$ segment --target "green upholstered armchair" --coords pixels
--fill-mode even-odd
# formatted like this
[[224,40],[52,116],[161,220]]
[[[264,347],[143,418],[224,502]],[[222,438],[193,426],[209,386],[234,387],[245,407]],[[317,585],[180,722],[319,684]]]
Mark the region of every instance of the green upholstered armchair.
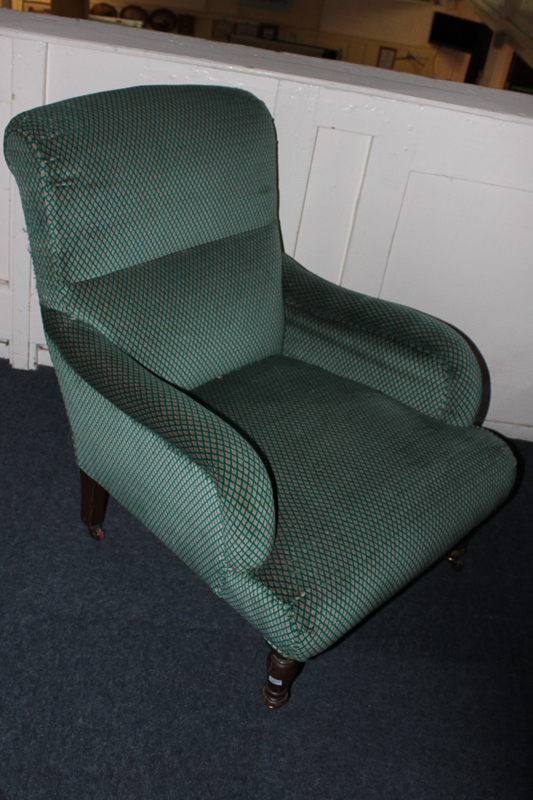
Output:
[[82,477],[82,518],[99,539],[109,492],[256,628],[271,645],[263,696],[270,707],[283,704],[300,663],[324,650],[435,561],[451,551],[477,525],[506,499],[515,481],[516,460],[502,439],[479,427],[483,376],[476,353],[460,333],[424,313],[343,289],[312,274],[282,252],[279,229],[275,128],[265,105],[246,91],[221,87],[152,85],[85,96],[28,111],[11,120],[5,135],[5,157],[20,187],[48,343],[67,409]]

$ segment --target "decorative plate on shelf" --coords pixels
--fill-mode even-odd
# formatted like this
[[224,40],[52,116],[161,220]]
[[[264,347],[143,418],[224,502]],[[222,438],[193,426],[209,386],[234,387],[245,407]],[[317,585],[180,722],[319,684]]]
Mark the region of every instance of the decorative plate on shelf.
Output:
[[161,8],[155,10],[150,16],[149,21],[152,28],[157,31],[164,32],[172,32],[177,28],[178,22],[174,13],[168,9]]
[[134,5],[130,5],[123,8],[120,13],[120,17],[123,19],[140,21],[144,25],[148,22],[149,16],[147,11],[142,8]]
[[117,17],[118,15],[117,9],[113,6],[107,3],[97,3],[91,8],[90,13],[91,15],[100,16]]

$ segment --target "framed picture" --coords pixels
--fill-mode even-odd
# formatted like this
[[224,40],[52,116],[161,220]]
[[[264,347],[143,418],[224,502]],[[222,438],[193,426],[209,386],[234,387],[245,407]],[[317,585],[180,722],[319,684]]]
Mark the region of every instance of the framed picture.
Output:
[[397,50],[393,48],[382,46],[380,49],[377,65],[377,67],[385,69],[393,69],[395,61]]
[[279,27],[278,25],[268,24],[260,24],[258,31],[258,37],[262,39],[274,41],[277,40]]

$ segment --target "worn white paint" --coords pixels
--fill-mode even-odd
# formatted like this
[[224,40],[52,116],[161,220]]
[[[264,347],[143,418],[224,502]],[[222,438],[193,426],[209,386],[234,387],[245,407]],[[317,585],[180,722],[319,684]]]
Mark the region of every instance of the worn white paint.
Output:
[[[349,288],[418,307],[458,325],[481,346],[492,374],[494,393],[488,420],[502,431],[533,440],[533,316],[530,312],[533,285],[530,255],[533,251],[533,98],[478,87],[432,81],[401,73],[119,27],[0,10],[0,119],[4,122],[25,108],[81,94],[139,84],[167,83],[214,83],[245,88],[264,100],[274,116],[279,140],[280,212],[284,248],[314,271]],[[8,355],[16,367],[29,368],[47,359],[18,194],[2,163],[0,169],[0,355]]]
[[531,337],[531,302],[533,295],[532,253],[528,239],[533,223],[533,191],[518,190],[484,183],[414,172],[410,175],[381,296],[423,309],[440,318],[451,320],[475,341],[483,353],[491,353],[491,376],[494,394],[490,415],[493,420],[516,424],[530,417],[533,392],[533,343]]
[[[32,290],[32,271],[23,213],[19,197],[13,178],[11,178],[11,223],[9,252],[11,261],[10,286],[12,297],[12,316],[10,342],[10,356],[13,366],[24,369],[33,368],[37,362],[37,344],[43,341],[42,326],[36,330],[31,324],[31,306],[38,306],[36,296]],[[43,102],[45,85],[47,44],[43,42],[20,37],[12,40],[12,96],[11,111],[13,116]]]
[[207,84],[231,86],[251,91],[261,99],[273,114],[278,86],[278,79],[257,75],[252,72],[234,72],[223,67],[195,63],[188,59],[177,61],[125,53],[81,48],[50,43],[47,68],[47,102],[51,103],[85,94],[143,84]]
[[344,268],[347,246],[350,240],[356,207],[367,162],[372,137],[328,127],[318,127],[312,161],[294,256],[311,270],[325,278],[340,284]]

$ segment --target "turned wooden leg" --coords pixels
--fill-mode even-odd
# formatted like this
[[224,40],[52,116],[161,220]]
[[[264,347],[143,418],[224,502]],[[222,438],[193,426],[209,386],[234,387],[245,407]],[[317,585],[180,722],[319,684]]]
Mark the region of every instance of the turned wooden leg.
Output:
[[105,537],[101,526],[105,516],[106,508],[109,496],[108,492],[93,479],[80,469],[81,485],[81,519],[87,525],[92,536],[97,540],[101,540]]
[[303,665],[302,663],[293,659],[285,658],[272,648],[267,658],[267,680],[262,689],[262,696],[264,701],[269,708],[277,708],[284,704],[288,701],[290,694],[290,687]]
[[455,546],[455,548],[449,553],[448,559],[453,569],[457,571],[461,571],[464,567],[464,563],[462,559],[466,552],[467,548],[467,540],[463,540]]

